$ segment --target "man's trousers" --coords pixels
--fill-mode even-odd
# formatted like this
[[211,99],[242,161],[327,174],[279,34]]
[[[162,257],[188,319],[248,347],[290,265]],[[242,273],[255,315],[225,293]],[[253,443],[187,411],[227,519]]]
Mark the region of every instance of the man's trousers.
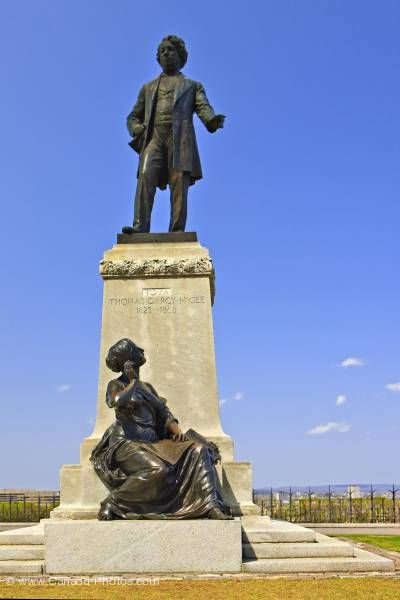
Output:
[[190,180],[189,173],[172,168],[173,142],[171,125],[160,125],[154,127],[151,141],[146,147],[141,157],[139,173],[135,199],[134,218],[133,228],[135,232],[150,232],[151,216],[156,188],[159,182],[168,170],[168,179],[170,191],[171,214],[170,218],[169,231],[184,231],[187,217],[187,197]]

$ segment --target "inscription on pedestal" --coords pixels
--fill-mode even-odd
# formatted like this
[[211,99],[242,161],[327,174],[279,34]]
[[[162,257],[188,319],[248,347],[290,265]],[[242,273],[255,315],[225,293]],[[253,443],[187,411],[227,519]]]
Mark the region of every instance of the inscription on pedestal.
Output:
[[206,300],[205,296],[198,296],[180,295],[174,294],[172,288],[142,288],[142,297],[132,296],[118,297],[108,298],[108,304],[112,307],[124,307],[133,305],[136,309],[136,313],[145,315],[158,313],[165,314],[172,314],[177,313],[181,307],[188,306],[195,306],[201,304],[205,304]]

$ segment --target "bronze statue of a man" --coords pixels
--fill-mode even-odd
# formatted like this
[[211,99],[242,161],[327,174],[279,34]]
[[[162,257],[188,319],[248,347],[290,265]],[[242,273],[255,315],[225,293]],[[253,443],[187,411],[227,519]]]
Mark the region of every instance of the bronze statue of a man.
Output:
[[171,213],[169,228],[170,232],[184,231],[187,217],[187,199],[188,187],[202,177],[202,173],[193,123],[193,113],[197,114],[211,134],[224,125],[224,115],[216,115],[208,100],[203,86],[199,83],[187,78],[180,72],[187,60],[187,52],[184,41],[175,35],[169,35],[162,40],[157,51],[157,59],[162,68],[162,73],[155,79],[144,85],[140,91],[137,101],[127,119],[128,130],[133,138],[129,145],[140,154],[138,173],[138,181],[136,190],[133,227],[123,227],[124,233],[142,233],[150,231],[151,215],[156,188],[165,189],[169,183],[170,191]]

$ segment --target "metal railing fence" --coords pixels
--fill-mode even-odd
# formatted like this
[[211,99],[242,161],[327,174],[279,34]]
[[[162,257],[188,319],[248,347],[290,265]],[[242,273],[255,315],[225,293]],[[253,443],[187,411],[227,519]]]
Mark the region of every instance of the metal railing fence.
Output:
[[270,516],[271,518],[300,523],[396,523],[400,522],[400,498],[397,494],[400,490],[394,483],[389,490],[377,492],[371,484],[368,493],[360,495],[354,491],[354,486],[349,485],[346,492],[339,493],[334,490],[334,486],[328,486],[327,493],[318,493],[313,491],[311,487],[305,492],[300,492],[290,487],[282,490],[271,488],[269,493],[254,493],[254,501],[261,507],[261,514]]
[[44,494],[32,492],[26,493],[0,493],[0,522],[38,522],[40,519],[49,517],[50,513],[60,502],[60,495],[58,491],[50,494]]

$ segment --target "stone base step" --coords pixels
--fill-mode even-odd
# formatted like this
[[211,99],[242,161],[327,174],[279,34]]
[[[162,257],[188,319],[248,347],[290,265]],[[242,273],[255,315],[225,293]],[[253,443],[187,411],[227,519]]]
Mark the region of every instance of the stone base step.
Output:
[[270,517],[265,515],[264,516],[258,515],[242,515],[241,518],[241,522],[243,527],[254,528],[263,527],[267,524],[271,523]]
[[24,527],[0,532],[0,575],[41,575],[44,571],[44,533],[43,524],[39,524],[34,526]]
[[263,573],[267,574],[278,573],[312,573],[347,572],[351,573],[358,572],[390,572],[394,571],[394,565],[393,561],[359,549],[354,547],[354,557],[302,558],[248,559],[244,559],[242,570],[248,573]]
[[19,544],[9,545],[5,545],[1,544],[0,547],[0,561],[17,560],[39,560],[44,559],[44,544],[37,545],[31,544],[25,545]]
[[17,544],[24,545],[29,545],[31,544],[36,545],[44,543],[44,533],[43,524],[38,524],[38,525],[0,532],[0,545],[13,545]]
[[43,573],[44,569],[44,561],[40,560],[2,560],[0,563],[0,575],[39,575]]
[[243,544],[243,558],[271,559],[276,558],[290,558],[347,557],[354,557],[354,549],[351,544],[335,541],[319,541],[318,538],[316,542],[284,543],[269,543]]
[[6,522],[2,521],[4,522],[0,522],[0,532],[5,531],[12,530],[20,528],[24,528],[37,525],[40,522]]
[[[315,542],[316,538],[315,531],[305,528],[295,524],[282,521],[268,521],[255,522],[248,524],[242,522],[242,538],[244,544],[253,543],[266,543],[271,542],[276,543]],[[263,520],[263,517],[258,518]]]
[[[292,523],[271,520],[258,516],[242,518],[243,558],[242,571],[249,573],[323,573],[386,572],[394,571],[393,561],[360,549],[349,544],[326,536]],[[21,528],[0,533],[0,575],[41,575],[44,571],[44,522],[35,526]],[[105,524],[104,531],[110,526]]]

